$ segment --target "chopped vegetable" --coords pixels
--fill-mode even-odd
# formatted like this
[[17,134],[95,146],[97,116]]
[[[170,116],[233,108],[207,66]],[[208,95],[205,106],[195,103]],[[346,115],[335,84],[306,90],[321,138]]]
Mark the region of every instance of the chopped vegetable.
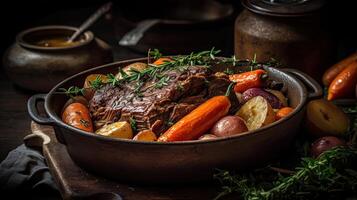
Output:
[[167,62],[169,62],[173,60],[169,58],[160,58],[156,60],[153,64],[154,65],[161,65]]
[[279,90],[265,89],[268,93],[269,92],[274,95],[279,99],[282,104],[283,107],[287,107],[288,105],[287,99],[284,94],[280,91]]
[[316,158],[317,157],[324,152],[338,146],[346,146],[346,145],[345,141],[333,136],[326,136],[316,140],[311,146],[311,155]]
[[122,122],[116,122],[105,126],[97,130],[96,133],[97,134],[101,135],[115,138],[132,139],[133,137],[133,132],[131,127],[129,123],[125,121],[120,121]]
[[260,88],[251,88],[243,92],[242,97],[243,102],[247,102],[247,101],[256,96],[261,96],[267,100],[274,109],[278,109],[282,107],[282,104],[278,98],[279,97],[277,97],[269,92],[266,91]]
[[115,76],[116,80],[117,78],[118,80],[131,75],[134,73],[132,72],[140,72],[148,68],[148,65],[145,63],[140,62],[136,62],[127,66],[122,69],[119,69],[119,71]]
[[347,115],[338,107],[331,102],[324,99],[311,100],[307,105],[306,116],[306,124],[309,132],[312,136],[319,137],[332,135],[335,136],[341,136],[345,134],[348,130],[349,126],[349,119]]
[[259,69],[257,70],[251,71],[238,74],[234,74],[229,76],[229,78],[231,81],[236,83],[234,90],[236,92],[241,93],[250,88],[258,87],[262,87],[262,86],[264,82],[266,71],[262,70],[263,69]]
[[164,134],[159,137],[158,141],[163,142],[168,142],[190,140],[197,139],[210,129],[217,121],[227,114],[231,105],[229,98],[225,96],[216,96],[211,98],[199,106],[181,119],[167,130]]
[[211,134],[204,134],[206,135],[202,135],[198,140],[209,140],[215,139],[219,138],[215,135]]
[[328,69],[327,69],[323,75],[323,80],[322,78],[323,83],[325,86],[329,86],[334,79],[335,79],[337,75],[341,72],[349,65],[353,62],[357,61],[357,52],[354,53],[346,58],[335,64]]
[[283,118],[287,116],[292,112],[294,111],[294,109],[290,107],[284,107],[280,109],[279,109],[276,114],[276,120],[282,119]]
[[266,99],[260,96],[257,96],[251,99],[242,106],[236,114],[237,115],[244,119],[248,128],[249,131],[254,130],[269,124],[275,121],[275,114],[271,106]]
[[210,133],[219,137],[225,137],[235,135],[248,131],[248,129],[245,122],[241,117],[237,116],[225,116],[217,122],[215,124],[212,128],[210,132]]
[[156,141],[157,139],[156,135],[153,131],[149,130],[145,130],[141,131],[136,135],[135,136],[133,139],[133,140],[144,141]]
[[348,65],[343,71],[339,73],[336,77],[331,83],[328,90],[328,95],[327,100],[332,100],[340,98],[344,98],[353,97],[355,96],[355,90],[354,92],[357,82],[357,60]]
[[107,76],[103,74],[91,74],[87,76],[85,80],[84,85],[83,87],[86,88],[98,89],[105,83],[107,83]]
[[62,115],[62,119],[65,123],[85,131],[92,132],[93,132],[93,127],[88,108],[84,105],[80,103],[72,103],[65,108],[63,113]]

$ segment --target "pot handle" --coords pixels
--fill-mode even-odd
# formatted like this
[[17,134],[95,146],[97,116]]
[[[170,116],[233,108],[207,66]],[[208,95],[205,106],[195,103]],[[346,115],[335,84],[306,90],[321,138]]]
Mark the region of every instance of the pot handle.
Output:
[[50,119],[52,118],[40,116],[38,111],[37,106],[38,102],[43,101],[45,101],[46,94],[37,94],[30,97],[30,98],[27,103],[27,106],[28,112],[30,116],[33,120],[39,124],[48,125],[50,125],[54,123],[54,120]]
[[319,83],[311,77],[305,73],[299,70],[290,68],[284,68],[283,71],[287,72],[295,76],[300,80],[313,91],[309,92],[308,93],[308,99],[314,99],[319,98],[323,95],[323,91]]

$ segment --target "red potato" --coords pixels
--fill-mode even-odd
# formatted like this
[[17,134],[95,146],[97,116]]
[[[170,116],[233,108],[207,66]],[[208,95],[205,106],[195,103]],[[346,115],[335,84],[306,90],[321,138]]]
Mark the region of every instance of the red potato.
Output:
[[335,147],[340,146],[346,146],[346,142],[336,137],[331,136],[327,136],[325,137],[320,138],[313,143],[311,147],[311,155],[316,158],[317,157],[324,152]]
[[338,107],[331,102],[324,99],[319,99],[311,101],[307,104],[306,119],[306,123],[308,130],[310,134],[316,137],[329,136],[329,135],[336,136],[340,136],[347,132],[349,125],[349,119],[347,115]]
[[215,135],[211,134],[204,134],[206,135],[202,135],[198,140],[209,140],[215,139],[219,138]]
[[251,88],[242,93],[242,98],[243,102],[247,102],[248,101],[254,97],[258,96],[262,96],[264,98],[269,102],[273,109],[278,109],[282,107],[282,104],[278,98],[274,95],[269,92],[266,91],[260,88]]
[[219,120],[212,128],[210,132],[212,134],[219,137],[224,137],[239,134],[248,131],[248,129],[244,121],[241,117],[237,116],[226,116]]
[[288,105],[288,100],[282,92],[278,90],[266,89],[264,89],[268,92],[274,95],[279,99],[282,104],[283,107],[287,107]]
[[251,99],[247,102],[240,108],[236,114],[238,116],[245,120],[248,130],[254,130],[267,125],[274,122],[275,120],[275,113],[271,106],[266,99],[260,96],[256,96]]

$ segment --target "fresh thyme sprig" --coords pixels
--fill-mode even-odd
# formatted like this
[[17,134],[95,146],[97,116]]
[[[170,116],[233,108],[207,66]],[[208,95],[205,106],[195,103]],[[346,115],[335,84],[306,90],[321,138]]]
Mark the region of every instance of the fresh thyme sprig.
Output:
[[121,78],[120,80],[116,78],[113,74],[109,73],[111,74],[107,74],[107,77],[108,81],[106,81],[114,86],[119,86],[121,82],[121,80],[120,82]]
[[80,88],[76,86],[72,86],[67,89],[65,88],[59,88],[58,90],[63,92],[68,96],[72,98],[75,96],[82,95],[84,95],[84,88]]
[[137,127],[137,123],[135,119],[131,117],[129,120],[131,127],[134,132],[137,132],[138,131]]
[[98,89],[100,89],[103,85],[104,84],[99,75],[98,75],[94,81],[90,82],[90,87],[97,90]]
[[162,53],[159,53],[161,52],[157,49],[152,49],[154,50],[149,49],[148,54],[149,57],[151,57],[156,60],[157,59],[161,58],[162,57]]
[[255,174],[243,175],[233,175],[227,171],[221,171],[215,176],[223,185],[223,192],[217,196],[217,199],[228,194],[235,192],[241,195],[246,200],[264,200],[301,199],[315,199],[324,195],[332,195],[341,192],[347,193],[348,192],[356,194],[357,188],[357,171],[353,170],[353,165],[357,158],[357,150],[353,148],[342,147],[338,147],[327,151],[320,155],[320,157],[316,159],[310,158],[303,158],[301,162],[301,167],[296,168],[296,173],[288,177],[279,176],[277,180],[273,183],[271,187],[267,189],[255,184],[252,184],[252,178]]

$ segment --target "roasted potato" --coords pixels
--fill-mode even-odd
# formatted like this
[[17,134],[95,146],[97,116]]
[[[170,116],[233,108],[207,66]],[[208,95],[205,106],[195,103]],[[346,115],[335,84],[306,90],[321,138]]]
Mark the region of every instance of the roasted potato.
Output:
[[254,97],[259,96],[261,96],[267,100],[274,109],[278,109],[282,107],[282,104],[278,98],[279,97],[277,97],[271,93],[268,92],[260,88],[251,88],[242,93],[242,98],[243,102],[246,102]]
[[334,136],[340,136],[344,134],[348,131],[350,122],[348,116],[338,107],[331,102],[324,99],[311,100],[307,105],[306,118],[306,125],[310,134],[316,137],[329,136],[329,135]]
[[120,121],[122,122],[116,122],[105,126],[97,130],[96,133],[97,134],[110,137],[128,139],[132,139],[133,137],[133,132],[131,127],[129,123],[125,121]]
[[346,146],[346,142],[336,137],[331,136],[327,136],[318,139],[312,144],[311,149],[311,154],[313,157],[317,157],[322,153],[328,150],[338,146]]
[[218,137],[216,135],[210,134],[204,134],[206,135],[202,135],[198,140],[210,140],[215,139]]
[[248,130],[254,130],[269,124],[275,121],[275,114],[271,106],[266,99],[260,96],[256,96],[251,99],[247,102],[240,108],[236,114],[237,115],[245,120]]
[[276,96],[280,101],[281,102],[283,107],[287,107],[288,105],[287,99],[284,94],[280,91],[278,90],[266,89],[264,89],[268,92]]
[[157,136],[156,135],[153,131],[149,130],[142,130],[144,131],[140,131],[137,135],[134,136],[133,140],[144,141],[155,141],[157,140]]
[[246,124],[242,118],[238,116],[226,116],[219,120],[213,127],[210,132],[212,134],[219,137],[224,137],[238,134],[248,131]]
[[[134,63],[133,63],[123,68],[123,71],[128,75],[132,74],[131,73],[131,69],[138,70],[136,71],[141,71],[147,68],[149,66],[145,63],[140,62],[136,62]],[[115,77],[117,78],[115,79],[122,79],[122,75],[119,71],[119,73],[117,73]]]

